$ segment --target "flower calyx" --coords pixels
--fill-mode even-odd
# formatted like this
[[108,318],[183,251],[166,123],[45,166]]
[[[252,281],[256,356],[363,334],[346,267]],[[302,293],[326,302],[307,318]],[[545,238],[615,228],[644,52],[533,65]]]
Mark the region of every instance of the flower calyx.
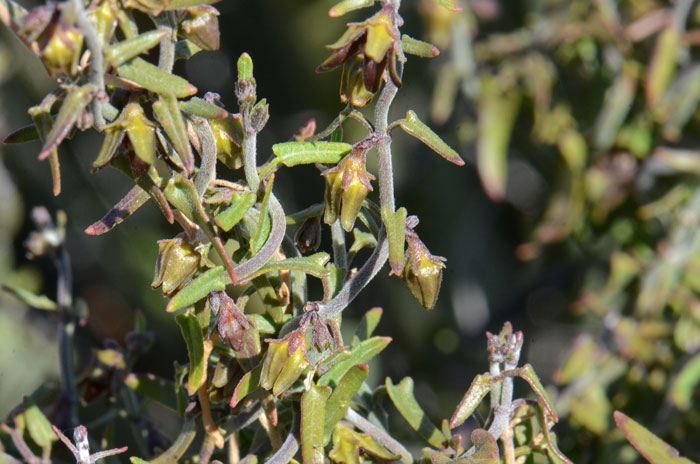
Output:
[[422,306],[429,310],[433,309],[437,300],[441,284],[446,258],[433,255],[413,230],[416,220],[407,221],[406,232],[407,249],[404,267],[402,276],[410,292]]
[[311,364],[306,354],[307,344],[305,328],[301,327],[281,339],[267,339],[268,347],[266,355],[263,362],[260,379],[260,386],[267,390],[271,390],[274,396],[279,396],[285,393]]
[[373,189],[370,181],[376,178],[366,170],[366,154],[371,145],[361,142],[356,144],[352,152],[340,161],[335,167],[322,172],[326,179],[324,218],[324,223],[332,225],[339,217],[343,228],[346,232],[352,231],[356,219],[359,214],[362,204],[366,197]]
[[154,278],[151,285],[153,289],[161,287],[164,295],[170,297],[193,277],[200,268],[205,263],[204,256],[207,254],[201,250],[201,246],[197,247],[186,241],[181,236],[176,238],[158,241],[159,250],[155,269]]

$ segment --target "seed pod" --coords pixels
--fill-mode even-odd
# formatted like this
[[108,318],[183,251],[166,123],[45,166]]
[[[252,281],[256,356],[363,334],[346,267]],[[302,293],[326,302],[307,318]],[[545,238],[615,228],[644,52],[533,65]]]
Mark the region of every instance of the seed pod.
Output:
[[183,21],[180,32],[182,36],[188,39],[204,50],[211,51],[218,50],[220,46],[220,35],[218,19],[219,12],[214,8],[208,5],[200,5],[184,9],[190,15],[190,19]]
[[322,173],[326,178],[324,222],[331,225],[339,216],[344,229],[348,232],[353,229],[355,220],[359,213],[363,202],[369,192],[373,190],[370,180],[376,178],[366,170],[366,149],[356,149],[348,155],[334,168],[327,170]]
[[410,292],[422,306],[429,310],[433,309],[436,303],[440,289],[445,258],[432,255],[424,244],[412,230],[407,229],[406,234],[406,239],[408,246],[403,274],[403,278]]
[[155,272],[154,279],[151,285],[154,289],[162,286],[162,290],[165,296],[170,296],[176,292],[180,287],[191,279],[199,268],[201,257],[190,243],[186,243],[180,238],[166,240],[160,240],[158,243],[159,249]]

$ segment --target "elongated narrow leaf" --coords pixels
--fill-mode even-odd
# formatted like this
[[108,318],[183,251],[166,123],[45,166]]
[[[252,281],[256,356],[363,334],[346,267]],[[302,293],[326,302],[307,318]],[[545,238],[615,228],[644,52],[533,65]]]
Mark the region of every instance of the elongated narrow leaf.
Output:
[[410,54],[425,58],[432,58],[440,55],[440,52],[436,46],[427,42],[422,41],[413,38],[403,33],[401,40],[402,47],[404,52]]
[[188,97],[197,93],[197,88],[192,85],[184,79],[180,77],[162,70],[156,66],[151,64],[140,58],[136,57],[128,61],[117,68],[118,75],[133,82],[138,85],[146,89],[155,93],[162,94],[172,93],[178,98]]
[[551,426],[554,422],[548,416],[546,409],[542,407],[538,408],[537,418],[540,426],[543,431],[548,445],[547,450],[549,457],[554,464],[575,464],[559,450],[556,441],[556,436],[551,430]]
[[394,385],[388,376],[385,382],[386,390],[392,401],[401,414],[411,427],[423,437],[432,446],[436,448],[444,448],[446,445],[446,438],[442,433],[429,419],[416,400],[413,391],[413,380],[409,377],[404,378],[398,385]]
[[301,405],[301,440],[302,456],[304,464],[323,464],[325,461],[324,444],[324,426],[326,406],[326,402],[331,392],[331,388],[326,386],[313,385],[302,394]]
[[189,395],[193,395],[204,382],[206,379],[206,364],[204,343],[201,328],[197,319],[194,315],[186,314],[182,314],[175,317],[180,328],[187,347],[190,363],[189,369],[187,391]]
[[253,192],[246,192],[242,194],[233,194],[232,205],[220,213],[214,218],[217,225],[225,231],[231,230],[244,216],[247,211],[255,204],[256,196]]
[[354,346],[364,340],[368,339],[373,333],[380,321],[384,311],[379,307],[375,307],[366,312],[357,327],[353,338],[352,345]]
[[190,306],[204,298],[212,291],[224,291],[228,276],[223,274],[224,270],[224,266],[218,266],[205,272],[192,281],[179,291],[170,301],[167,306],[166,311],[170,312]]
[[136,37],[126,40],[120,42],[107,48],[104,53],[106,62],[111,65],[117,67],[129,60],[151,49],[159,44],[162,38],[168,35],[169,31],[164,29],[155,29],[150,31],[143,33]]
[[673,381],[670,389],[671,399],[678,409],[685,411],[689,410],[692,405],[692,398],[695,391],[697,391],[697,387],[700,382],[700,355],[695,355],[690,361],[686,363],[676,376]]
[[646,428],[623,413],[615,410],[614,415],[615,422],[635,449],[651,464],[692,464],[691,460],[679,456],[679,452],[674,448],[655,435]]
[[180,109],[185,113],[209,119],[225,119],[229,114],[225,109],[207,101],[197,97],[193,97],[189,100],[179,102]]
[[325,446],[330,441],[331,435],[336,423],[344,417],[350,405],[351,400],[357,393],[369,374],[369,368],[367,364],[362,364],[351,367],[341,379],[329,398],[326,403],[326,407],[323,430],[323,445]]
[[262,367],[262,363],[254,369],[248,372],[241,378],[236,387],[230,402],[230,406],[233,408],[248,395],[259,388],[260,376]]
[[309,256],[298,258],[289,258],[284,260],[268,262],[249,277],[251,278],[271,272],[286,270],[291,270],[300,271],[321,279],[327,276],[329,272],[325,266],[328,262],[330,258],[329,254],[324,252],[319,252]]
[[273,175],[265,187],[265,192],[261,204],[257,227],[250,241],[250,249],[252,255],[256,255],[262,248],[265,244],[269,236],[271,229],[271,222],[269,214],[270,198],[274,181],[274,177]]
[[74,87],[70,90],[61,107],[56,118],[55,122],[45,140],[44,145],[39,155],[40,160],[47,158],[53,150],[57,148],[63,140],[67,137],[85,108],[90,102],[94,96],[96,91],[96,87],[90,84],[86,84],[80,87]]
[[374,4],[374,0],[343,0],[333,6],[329,11],[329,17],[339,17],[351,11],[363,8],[372,6]]
[[183,8],[201,5],[208,4],[213,4],[217,3],[222,0],[171,0],[165,8],[166,11],[170,11],[178,9]]
[[489,373],[485,373],[476,376],[465,395],[458,405],[450,421],[450,428],[454,428],[460,425],[467,419],[468,419],[484,398],[489,392],[494,384],[494,381]]
[[26,426],[33,441],[42,448],[46,448],[51,446],[52,442],[58,440],[58,438],[51,428],[51,424],[47,418],[33,401],[29,397],[24,397],[24,415],[26,422]]
[[8,284],[2,284],[2,289],[10,293],[16,298],[28,306],[37,309],[49,311],[54,311],[58,309],[56,303],[45,295],[37,295],[27,290]]
[[405,237],[405,231],[407,212],[405,208],[399,208],[396,212],[392,213],[388,208],[381,208],[382,219],[386,228],[387,236],[389,244],[389,260],[393,273],[399,277],[402,273],[404,265]]
[[546,390],[542,384],[539,378],[536,374],[533,367],[528,363],[519,369],[518,375],[527,382],[539,398],[541,402],[554,422],[558,422],[558,418],[555,412],[550,398]]
[[417,138],[433,150],[439,155],[452,163],[460,166],[464,165],[464,162],[457,152],[448,145],[426,125],[418,118],[415,112],[409,110],[405,118],[399,122],[401,128],[409,134]]
[[177,412],[177,401],[173,382],[156,376],[152,374],[138,374],[130,373],[123,378],[124,384],[131,389],[143,396],[149,399],[157,402]]
[[16,144],[29,142],[39,140],[39,134],[37,128],[34,124],[31,124],[16,130],[7,136],[3,141],[4,144]]
[[105,128],[104,133],[105,133],[105,137],[99,153],[93,164],[93,171],[98,170],[108,165],[113,158],[122,142],[126,133],[121,124],[118,122]]
[[371,359],[384,349],[391,341],[391,337],[373,337],[359,343],[358,345],[352,348],[352,356],[348,359],[338,362],[321,377],[318,382],[319,385],[328,385],[335,386],[350,368],[355,365],[368,363]]
[[183,177],[180,177],[175,180],[170,182],[167,186],[164,191],[165,196],[169,202],[191,220],[201,227],[208,222],[207,216],[202,206],[194,184],[191,180]]
[[150,199],[150,195],[138,186],[134,186],[125,197],[106,214],[103,218],[89,226],[84,232],[89,235],[101,235],[111,230],[123,221],[137,210]]
[[150,462],[152,464],[174,464],[178,463],[191,444],[196,435],[197,430],[196,430],[194,418],[192,417],[186,419],[178,436],[174,443],[162,454]]
[[159,100],[152,105],[155,117],[169,138],[188,172],[193,172],[194,166],[194,157],[189,140],[184,120],[182,116],[178,102],[173,93],[164,93],[159,96]]
[[330,164],[336,164],[348,153],[352,150],[352,145],[346,143],[332,142],[286,142],[273,145],[272,149],[274,153],[284,165],[289,167],[301,164],[311,164],[315,163]]

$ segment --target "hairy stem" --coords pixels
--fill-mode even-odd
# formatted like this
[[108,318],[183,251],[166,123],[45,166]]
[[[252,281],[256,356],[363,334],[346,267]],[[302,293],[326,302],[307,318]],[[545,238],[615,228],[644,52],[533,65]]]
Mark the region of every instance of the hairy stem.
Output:
[[257,133],[253,132],[252,134],[246,134],[243,141],[244,167],[244,171],[247,183],[252,191],[256,192],[260,184],[260,179],[257,170],[256,158],[257,156]]
[[215,137],[208,121],[203,118],[195,117],[193,126],[196,133],[200,140],[201,148],[201,163],[200,168],[194,180],[196,190],[201,200],[209,185],[216,177],[216,171],[217,153]]
[[157,25],[159,29],[168,31],[168,34],[160,41],[159,52],[158,67],[167,72],[172,72],[175,59],[175,42],[177,38],[173,27],[174,21],[174,17],[172,12],[167,12],[158,16],[152,17],[153,22]]
[[103,53],[101,45],[94,27],[92,23],[87,16],[83,4],[83,0],[72,0],[74,7],[76,18],[76,23],[83,33],[85,37],[86,44],[91,53],[90,62],[90,83],[96,87],[97,91],[91,103],[92,110],[94,121],[94,127],[101,132],[105,124],[101,100],[105,93]]
[[348,264],[347,261],[347,255],[345,239],[345,232],[342,227],[339,218],[331,225],[332,241],[334,259],[334,263],[338,268],[347,269]]
[[378,152],[378,175],[380,195],[380,206],[382,209],[387,208],[392,214],[395,210],[394,187],[393,171],[391,147],[391,139],[388,135],[388,114],[392,103],[397,93],[398,89],[390,79],[389,79],[381,93],[380,97],[376,104],[374,116],[375,134],[378,138],[380,142],[377,148]]
[[281,205],[273,193],[270,193],[269,202],[269,209],[271,217],[271,231],[266,243],[257,254],[247,261],[235,267],[234,272],[241,283],[245,282],[246,278],[250,277],[259,269],[270,260],[280,246],[284,238],[286,227],[286,220],[284,211]]
[[393,453],[400,455],[403,462],[412,463],[413,459],[411,455],[405,447],[399,442],[390,436],[387,432],[375,425],[352,409],[353,408],[348,408],[344,418],[353,425],[364,432],[369,434],[373,438]]

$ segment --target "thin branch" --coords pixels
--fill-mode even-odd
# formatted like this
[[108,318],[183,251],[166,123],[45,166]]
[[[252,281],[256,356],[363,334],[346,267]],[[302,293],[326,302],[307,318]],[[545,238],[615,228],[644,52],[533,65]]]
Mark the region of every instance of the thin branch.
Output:
[[105,124],[105,120],[103,114],[101,98],[105,96],[104,68],[102,47],[92,22],[88,18],[83,5],[83,0],[73,0],[76,18],[76,23],[84,34],[86,43],[91,55],[90,60],[90,83],[96,87],[97,91],[91,103],[92,110],[94,121],[94,127],[101,132]]
[[347,269],[348,265],[347,254],[345,239],[345,232],[342,227],[339,218],[331,226],[332,241],[334,261],[335,264],[338,268]]
[[356,412],[352,408],[348,408],[344,418],[353,425],[364,432],[369,434],[374,439],[390,451],[401,456],[403,461],[409,463],[413,463],[413,458],[407,449],[399,442],[392,437],[384,430],[373,424],[368,420]]

